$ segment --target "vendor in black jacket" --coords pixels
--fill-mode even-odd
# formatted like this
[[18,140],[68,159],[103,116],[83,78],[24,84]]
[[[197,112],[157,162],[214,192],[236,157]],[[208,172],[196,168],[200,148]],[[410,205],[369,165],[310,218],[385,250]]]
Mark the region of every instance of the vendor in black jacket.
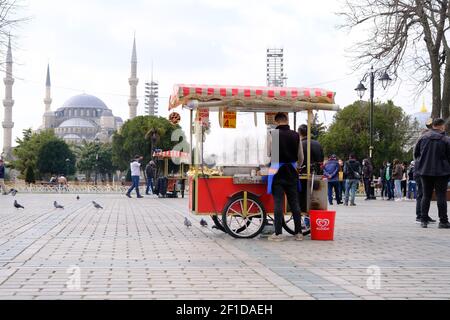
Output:
[[439,228],[444,229],[450,229],[450,224],[448,219],[446,195],[450,174],[450,138],[445,135],[445,120],[438,118],[433,121],[432,129],[422,136],[417,142],[414,153],[417,174],[421,177],[423,192],[423,198],[421,203],[422,211],[422,227],[427,228],[429,216],[430,203],[434,189],[436,193],[440,222]]
[[275,233],[268,238],[271,241],[283,241],[282,230],[282,224],[284,217],[283,205],[286,197],[294,219],[295,227],[295,240],[302,241],[303,237],[301,226],[301,215],[298,196],[298,178],[297,167],[301,166],[303,162],[303,153],[301,141],[298,133],[290,129],[288,117],[285,113],[278,113],[275,118],[277,128],[271,134],[268,143],[268,149],[270,153],[272,168],[277,167],[276,174],[269,181],[271,191],[274,201]]

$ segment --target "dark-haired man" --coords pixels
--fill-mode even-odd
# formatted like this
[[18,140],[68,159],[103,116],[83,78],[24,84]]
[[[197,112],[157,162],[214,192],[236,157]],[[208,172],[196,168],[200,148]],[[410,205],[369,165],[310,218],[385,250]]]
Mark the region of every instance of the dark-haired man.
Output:
[[450,229],[450,224],[448,219],[446,195],[450,176],[450,138],[446,136],[445,131],[446,124],[445,120],[438,118],[433,121],[432,129],[423,135],[417,142],[414,152],[416,166],[416,170],[421,179],[423,191],[423,197],[421,203],[421,209],[422,218],[421,227],[427,228],[429,221],[429,212],[432,195],[434,189],[436,194],[440,221],[439,228],[444,229]]
[[[320,168],[325,158],[323,149],[319,142],[311,138],[311,163],[312,171],[316,174],[320,174]],[[308,128],[305,124],[300,126],[298,130],[302,144],[304,158],[304,164],[306,165],[308,154],[307,142],[308,140]],[[307,212],[307,193],[308,181],[305,179],[301,179],[301,191],[299,195],[300,204],[302,212]],[[302,174],[305,174],[307,169],[303,169]]]
[[271,133],[269,140],[268,148],[271,158],[271,170],[268,185],[269,193],[272,193],[274,201],[275,229],[275,234],[269,236],[269,241],[283,241],[282,230],[282,225],[284,217],[283,206],[285,194],[295,222],[295,240],[299,241],[303,240],[303,235],[301,229],[301,215],[298,196],[298,184],[299,182],[297,170],[297,166],[300,167],[303,162],[303,154],[302,145],[298,133],[290,129],[288,117],[285,113],[278,113],[275,118],[277,126],[275,130]]
[[346,177],[346,188],[344,204],[345,206],[349,206],[349,199],[350,201],[350,206],[356,206],[355,199],[357,187],[361,178],[362,171],[360,162],[356,160],[356,156],[354,154],[350,154],[349,159],[344,166],[344,174]]
[[131,198],[131,193],[135,188],[136,190],[137,198],[143,198],[140,194],[139,187],[140,177],[141,167],[141,163],[140,163],[143,159],[143,157],[139,155],[136,155],[134,159],[130,164],[131,175],[132,181],[132,185],[126,194],[127,197]]

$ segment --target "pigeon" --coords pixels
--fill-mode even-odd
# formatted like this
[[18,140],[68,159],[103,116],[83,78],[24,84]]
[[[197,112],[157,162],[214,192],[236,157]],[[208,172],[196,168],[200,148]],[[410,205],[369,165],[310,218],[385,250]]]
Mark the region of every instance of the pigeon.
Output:
[[203,219],[201,219],[200,224],[202,227],[207,227],[208,225],[208,223]]
[[54,207],[57,209],[64,209],[64,206],[58,204],[57,201],[54,201]]
[[186,218],[185,217],[184,224],[186,227],[191,227],[192,225],[192,223]]
[[14,203],[14,207],[17,209],[26,209],[24,207],[17,202],[17,200],[15,200]]
[[79,200],[80,200],[80,197],[77,195],[76,199]]
[[103,209],[103,207],[99,204],[94,201],[92,201],[92,203],[96,209]]
[[19,192],[15,189],[10,189],[9,193],[7,193],[12,195],[13,196],[17,196],[15,195]]

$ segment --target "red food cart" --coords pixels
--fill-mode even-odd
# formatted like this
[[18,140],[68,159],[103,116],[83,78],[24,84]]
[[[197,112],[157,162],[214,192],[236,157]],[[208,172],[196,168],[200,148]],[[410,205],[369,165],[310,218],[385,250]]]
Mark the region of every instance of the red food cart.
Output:
[[[308,156],[306,168],[307,173],[299,178],[308,180],[308,209],[327,210],[326,189],[326,181],[311,172],[310,157],[311,126],[314,110],[339,111],[339,106],[335,104],[335,93],[328,90],[309,88],[288,88],[190,85],[175,85],[173,95],[171,96],[169,110],[181,106],[190,111],[190,146],[194,161],[191,165],[189,179],[189,209],[193,215],[210,215],[217,228],[236,238],[253,238],[260,234],[267,223],[272,220],[274,208],[273,197],[267,193],[267,181],[268,167],[263,165],[251,167],[205,164],[204,153],[205,132],[211,128],[210,112],[218,112],[221,127],[236,128],[236,117],[242,113],[255,114],[255,124],[257,124],[257,113],[265,113],[266,125],[270,125],[270,117],[279,112],[290,113],[296,129],[298,112],[306,112],[308,117]],[[293,219],[285,202],[285,216],[284,227],[289,233],[293,233]],[[305,235],[309,233],[308,212],[304,212],[302,216]]]

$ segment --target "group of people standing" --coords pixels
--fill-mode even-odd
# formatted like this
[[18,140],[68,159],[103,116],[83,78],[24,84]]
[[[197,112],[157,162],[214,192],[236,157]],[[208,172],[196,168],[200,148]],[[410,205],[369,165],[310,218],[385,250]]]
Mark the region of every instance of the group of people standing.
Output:
[[381,195],[382,199],[400,201],[407,199],[413,200],[417,198],[417,184],[415,170],[415,161],[413,161],[409,164],[400,162],[396,158],[393,162],[385,161],[382,168],[380,170],[380,175],[378,184],[381,189]]
[[329,204],[333,206],[333,190],[337,205],[343,204],[346,206],[356,206],[355,200],[358,187],[360,182],[363,181],[366,194],[366,200],[370,200],[375,198],[374,194],[374,190],[372,185],[373,167],[369,159],[364,159],[362,164],[357,160],[355,154],[350,154],[348,160],[345,162],[337,157],[336,155],[332,155],[324,162],[323,169],[324,178],[328,180],[328,196]]

